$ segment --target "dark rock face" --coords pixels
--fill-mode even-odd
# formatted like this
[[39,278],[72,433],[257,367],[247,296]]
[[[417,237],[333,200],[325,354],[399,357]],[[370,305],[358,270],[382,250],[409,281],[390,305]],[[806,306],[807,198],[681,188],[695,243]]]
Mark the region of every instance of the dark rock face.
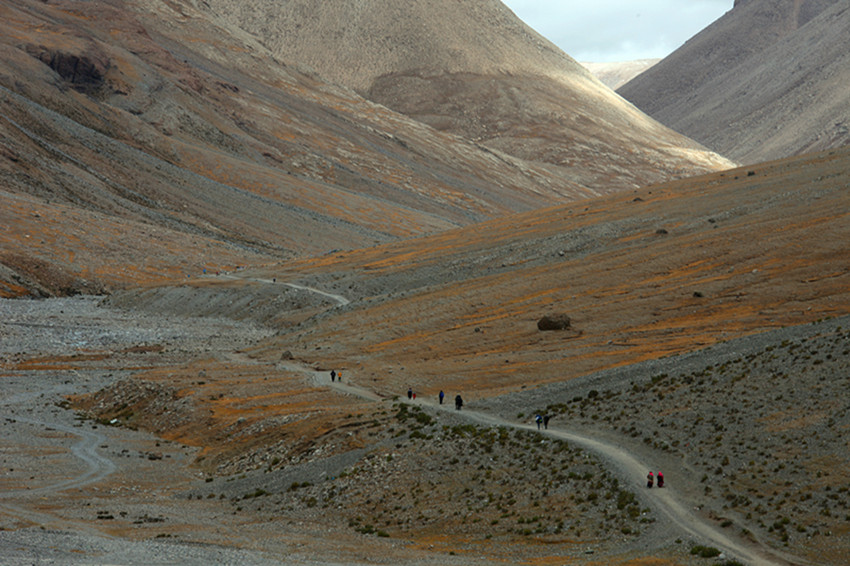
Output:
[[571,327],[571,319],[567,314],[557,313],[544,316],[537,322],[538,329],[542,331],[550,331],[565,330]]
[[73,88],[82,92],[91,92],[97,90],[104,83],[105,75],[109,68],[109,61],[105,58],[85,53],[79,54],[71,53],[43,47],[32,47],[28,51],[33,55],[52,69]]

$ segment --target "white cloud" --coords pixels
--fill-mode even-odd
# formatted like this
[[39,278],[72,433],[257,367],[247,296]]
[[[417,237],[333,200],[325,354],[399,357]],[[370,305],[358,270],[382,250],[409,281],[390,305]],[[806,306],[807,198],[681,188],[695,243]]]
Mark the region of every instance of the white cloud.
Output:
[[545,36],[576,60],[602,62],[664,57],[732,8],[734,0],[501,0],[529,25]]

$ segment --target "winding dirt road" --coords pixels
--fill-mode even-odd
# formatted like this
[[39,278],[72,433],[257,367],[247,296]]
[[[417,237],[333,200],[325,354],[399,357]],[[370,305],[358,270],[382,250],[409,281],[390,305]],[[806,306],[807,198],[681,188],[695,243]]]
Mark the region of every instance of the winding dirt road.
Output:
[[26,417],[6,412],[9,408],[18,407],[27,400],[40,397],[54,397],[70,391],[69,387],[60,386],[14,395],[0,401],[0,419],[5,419],[10,422],[18,422],[36,426],[43,429],[54,430],[78,437],[78,441],[70,448],[71,453],[86,465],[85,471],[73,477],[63,479],[41,487],[15,490],[0,491],[0,499],[6,499],[24,495],[30,496],[54,494],[64,490],[80,488],[100,481],[115,471],[116,467],[112,461],[98,453],[98,448],[107,438],[102,434],[63,424],[54,419],[49,420]]
[[[801,566],[811,564],[795,557],[791,557],[764,547],[759,548],[728,535],[714,526],[706,522],[684,503],[674,487],[667,486],[663,489],[639,490],[637,494],[643,503],[657,513],[663,514],[682,534],[690,536],[720,549],[730,558],[755,566]],[[643,477],[650,466],[640,461],[627,450],[594,437],[557,428],[539,430],[541,434],[572,443],[594,453],[610,466],[617,475],[626,480]],[[481,425],[536,431],[536,426],[506,420],[495,415],[466,409],[455,411],[452,404],[441,405],[429,399],[418,398],[412,401],[400,395],[397,400],[411,405],[426,406],[433,410],[450,411]],[[341,393],[375,401],[385,400],[369,390],[352,383],[350,373],[344,383],[330,381],[329,374],[303,367],[299,369],[295,364],[288,364],[288,369],[301,371],[310,375],[314,384],[329,387]]]
[[[30,489],[15,489],[0,493],[0,506],[21,514],[23,510],[3,500],[33,496],[48,497],[66,490],[83,487],[99,482],[115,471],[115,463],[98,453],[98,446],[106,440],[103,435],[66,424],[42,415],[24,417],[11,411],[33,397],[63,393],[61,385],[52,388],[10,396],[0,401],[0,418],[45,428],[51,428],[79,438],[70,448],[70,452],[86,466],[76,475]],[[780,553],[763,545],[747,542],[727,534],[702,518],[684,502],[685,498],[671,485],[662,489],[636,490],[642,503],[667,519],[680,533],[721,549],[728,557],[756,566],[808,565],[810,563]],[[586,432],[580,434],[566,429],[552,427],[539,433],[572,443],[594,453],[608,465],[616,475],[632,483],[635,477],[641,478],[650,466],[640,460],[626,447],[618,446]],[[306,375],[313,384],[330,388],[344,395],[353,395],[375,403],[390,400],[356,384],[356,376],[346,372],[341,381],[331,382],[329,372],[319,371],[295,362],[279,362],[279,367]],[[433,411],[450,411],[477,424],[527,430],[537,430],[534,425],[507,420],[496,415],[467,409],[455,411],[453,405],[441,405],[430,399],[419,398],[411,401],[400,395],[398,401],[427,407]],[[262,283],[287,286],[319,294],[332,300],[339,306],[350,304],[345,298],[313,288],[271,280],[255,279]],[[683,476],[678,481],[685,481]]]
[[[779,552],[762,545],[756,545],[728,535],[703,519],[688,506],[676,489],[668,484],[664,489],[638,490],[638,496],[645,505],[667,518],[682,535],[690,536],[720,549],[729,557],[754,566],[807,566],[812,563]],[[569,442],[591,451],[609,465],[616,474],[627,481],[643,477],[651,466],[639,460],[628,450],[593,436],[558,428],[538,431],[542,434]],[[278,364],[283,368],[308,375],[313,384],[332,388],[342,394],[355,396],[372,401],[387,401],[368,388],[360,387],[352,382],[350,373],[346,374],[344,381],[331,381],[329,372],[321,372],[293,362]],[[466,409],[457,413],[471,421],[488,426],[507,427],[515,429],[536,430],[536,426],[506,420],[495,415]],[[416,405],[425,405],[433,410],[454,411],[452,404],[443,405],[424,398],[411,400],[399,395],[399,401]],[[349,304],[347,300],[309,287],[286,284],[296,288],[318,293],[327,297],[337,297],[337,305]],[[271,284],[284,284],[277,281],[253,279]]]

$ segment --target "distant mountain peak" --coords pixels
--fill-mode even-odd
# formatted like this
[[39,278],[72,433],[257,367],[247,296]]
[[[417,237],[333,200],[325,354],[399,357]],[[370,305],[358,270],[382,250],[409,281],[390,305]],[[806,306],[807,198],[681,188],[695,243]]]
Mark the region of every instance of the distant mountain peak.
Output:
[[460,2],[456,0],[339,0],[334,2],[253,0],[248,7],[234,9],[230,0],[208,0],[213,11],[261,38],[282,60],[314,69],[322,76],[353,89],[371,100],[442,131],[463,137],[488,148],[551,167],[565,178],[600,194],[732,166],[732,163],[647,118],[612,92],[574,60],[519,19],[499,0]]

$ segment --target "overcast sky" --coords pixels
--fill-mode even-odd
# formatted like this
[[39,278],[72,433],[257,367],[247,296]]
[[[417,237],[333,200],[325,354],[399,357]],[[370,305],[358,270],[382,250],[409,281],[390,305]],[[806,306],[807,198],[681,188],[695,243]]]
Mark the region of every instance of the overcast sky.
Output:
[[514,13],[576,60],[584,62],[611,62],[664,57],[732,8],[735,0],[502,0]]

